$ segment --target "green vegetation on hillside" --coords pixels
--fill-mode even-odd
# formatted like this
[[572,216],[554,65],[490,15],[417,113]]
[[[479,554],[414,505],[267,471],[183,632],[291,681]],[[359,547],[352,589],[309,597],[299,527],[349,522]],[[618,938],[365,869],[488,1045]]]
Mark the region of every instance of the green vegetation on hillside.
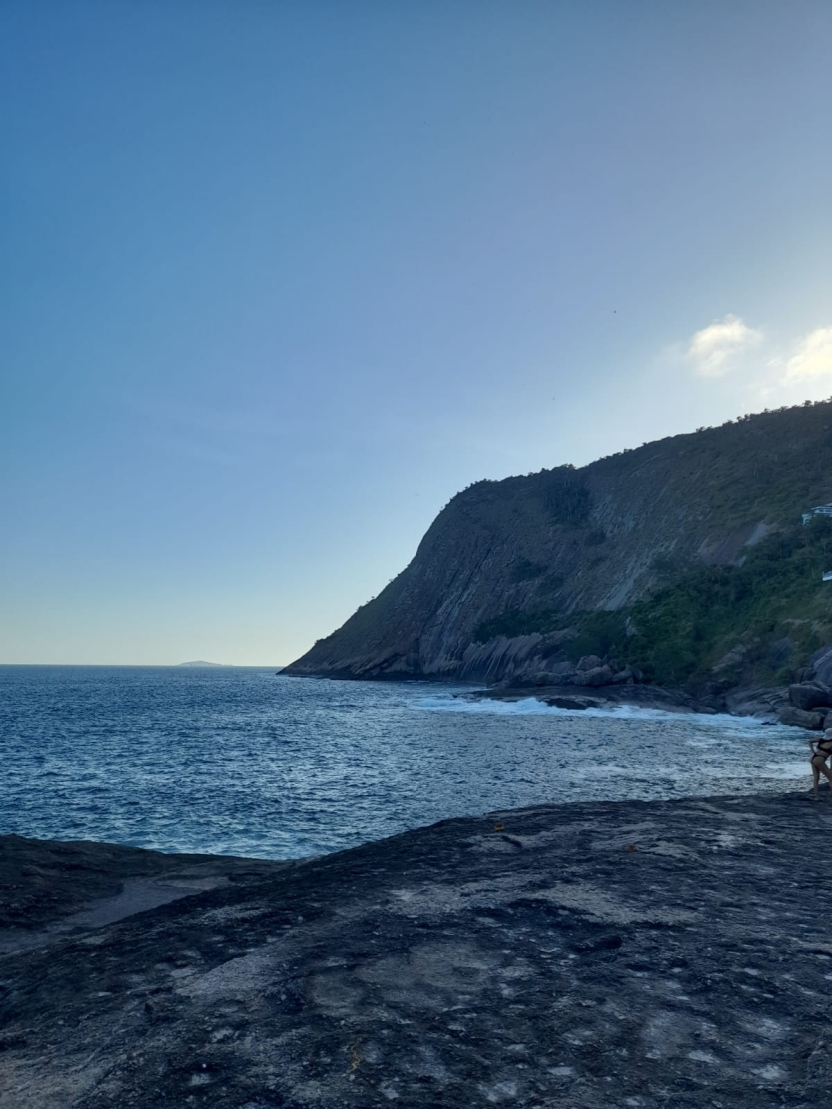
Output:
[[547,511],[556,523],[573,526],[583,526],[588,522],[591,504],[590,494],[584,475],[570,466],[564,466],[549,470],[545,470],[529,478],[531,493],[539,495]]
[[685,482],[685,492],[692,493],[687,479],[694,475],[697,487],[707,494],[707,515],[712,525],[729,527],[757,520],[783,524],[794,517],[797,506],[809,507],[829,498],[832,455],[832,398],[745,416],[716,427],[700,428],[697,432],[667,438],[593,462],[586,470],[608,471],[625,464],[628,458],[639,467],[651,459],[661,459],[665,485],[671,489],[681,477]]
[[761,682],[789,680],[790,670],[805,663],[810,653],[832,637],[832,582],[822,582],[823,572],[832,569],[832,518],[818,517],[805,527],[798,524],[779,530],[750,549],[742,565],[705,566],[695,563],[676,571],[672,580],[629,609],[565,614],[560,612],[506,612],[478,626],[474,638],[481,642],[497,635],[510,636],[575,628],[577,636],[560,647],[573,662],[586,653],[607,656],[641,669],[647,679],[663,684],[697,686],[707,679],[712,667],[737,646],[740,651],[720,669],[720,679],[726,686],[739,679],[739,670]]
[[515,511],[519,502],[524,502],[537,513],[541,524],[556,524],[572,528],[582,528],[588,525],[592,504],[591,494],[583,470],[577,470],[571,463],[522,476],[515,476],[496,481],[485,479],[471,484],[449,503],[465,507],[474,505],[491,509],[501,506],[511,514]]

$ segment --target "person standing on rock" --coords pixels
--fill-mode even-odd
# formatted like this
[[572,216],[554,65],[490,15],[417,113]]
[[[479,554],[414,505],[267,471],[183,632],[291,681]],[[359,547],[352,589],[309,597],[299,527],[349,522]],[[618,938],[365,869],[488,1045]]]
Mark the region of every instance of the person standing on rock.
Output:
[[820,740],[809,739],[809,745],[812,751],[810,759],[813,776],[813,789],[815,801],[819,800],[819,777],[822,772],[829,781],[832,791],[832,772],[826,764],[826,760],[832,755],[832,728],[827,728]]

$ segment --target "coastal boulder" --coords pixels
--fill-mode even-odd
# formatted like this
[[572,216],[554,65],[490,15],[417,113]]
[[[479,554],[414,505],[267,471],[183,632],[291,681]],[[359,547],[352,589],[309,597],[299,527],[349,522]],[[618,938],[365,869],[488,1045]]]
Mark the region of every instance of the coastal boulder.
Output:
[[813,676],[820,682],[828,686],[832,686],[832,645],[822,649],[813,656]]
[[589,671],[599,668],[602,664],[601,658],[596,655],[588,655],[582,657],[577,664],[577,671]]
[[631,684],[634,680],[634,670],[629,666],[628,665],[613,675],[612,680],[614,684]]
[[612,684],[613,680],[613,674],[611,669],[607,664],[589,669],[579,669],[576,673],[572,681],[576,685],[591,687],[598,687]]
[[570,710],[584,710],[594,706],[594,702],[590,700],[585,700],[567,697],[556,697],[547,698],[545,703],[551,707],[555,707]]
[[785,707],[792,708],[786,703],[787,689],[783,687],[775,687],[760,686],[741,689],[730,690],[725,696],[724,703],[730,713],[742,716],[755,716],[761,718],[767,722],[774,723],[778,718],[779,711]]
[[822,682],[815,681],[794,684],[789,687],[789,700],[792,705],[801,710],[810,711],[821,706],[832,706],[832,690]]
[[824,720],[824,716],[821,712],[804,710],[791,705],[785,705],[778,711],[778,719],[780,723],[788,725],[801,727],[812,730],[821,730]]
[[553,666],[550,671],[557,683],[567,683],[572,680],[576,672],[576,668],[575,664],[569,661],[562,661]]

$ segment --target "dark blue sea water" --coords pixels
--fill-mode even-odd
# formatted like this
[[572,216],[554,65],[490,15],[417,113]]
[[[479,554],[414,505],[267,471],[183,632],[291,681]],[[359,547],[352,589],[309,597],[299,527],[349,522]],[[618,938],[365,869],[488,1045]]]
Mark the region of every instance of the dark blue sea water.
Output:
[[331,851],[452,816],[537,803],[606,798],[649,798],[809,787],[805,732],[735,718],[679,715],[651,711],[567,712],[531,701],[512,704],[466,701],[460,688],[422,684],[353,683],[277,677],[272,670],[245,668],[214,669],[69,667],[0,667],[0,831],[47,838],[103,840],[173,851],[206,852],[285,858]]

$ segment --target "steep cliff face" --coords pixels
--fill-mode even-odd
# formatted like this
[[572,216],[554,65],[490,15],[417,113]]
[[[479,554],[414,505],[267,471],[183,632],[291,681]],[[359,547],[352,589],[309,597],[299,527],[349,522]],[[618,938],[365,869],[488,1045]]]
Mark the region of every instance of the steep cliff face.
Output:
[[482,631],[502,615],[547,612],[564,614],[619,610],[636,603],[681,566],[738,564],[771,531],[799,519],[801,511],[832,500],[832,402],[756,415],[718,428],[669,438],[575,469],[565,467],[497,482],[480,481],[455,497],[440,513],[424,537],[411,564],[373,601],[359,609],[344,625],[288,668],[288,673],[370,678],[427,676],[495,680],[538,666],[556,655],[562,633],[503,636]]

